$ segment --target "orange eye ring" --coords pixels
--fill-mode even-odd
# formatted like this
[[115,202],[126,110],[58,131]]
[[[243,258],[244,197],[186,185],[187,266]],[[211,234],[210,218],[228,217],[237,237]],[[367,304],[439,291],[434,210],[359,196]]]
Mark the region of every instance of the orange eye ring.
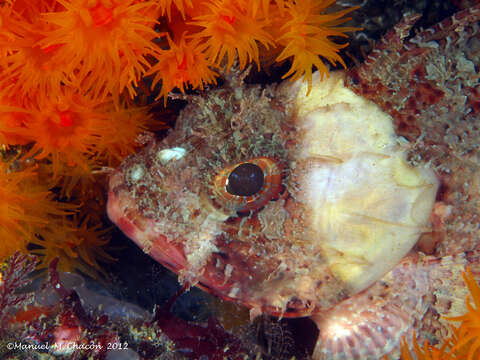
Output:
[[[215,197],[222,205],[231,210],[239,211],[256,210],[260,208],[281,192],[282,188],[282,168],[277,161],[271,158],[263,157],[257,157],[244,162],[241,162],[223,169],[215,178],[213,184]],[[252,164],[257,166],[263,173],[263,183],[258,191],[250,195],[243,195],[233,194],[227,190],[230,176],[237,168],[245,164]]]

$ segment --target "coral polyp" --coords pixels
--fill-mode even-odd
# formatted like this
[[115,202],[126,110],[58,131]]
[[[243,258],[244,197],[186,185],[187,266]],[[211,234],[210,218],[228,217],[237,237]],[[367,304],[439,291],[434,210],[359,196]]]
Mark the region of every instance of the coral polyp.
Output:
[[202,39],[204,43],[202,47],[207,59],[213,64],[219,66],[225,59],[226,69],[230,69],[238,56],[239,65],[240,69],[244,69],[247,63],[256,62],[259,66],[259,46],[262,45],[267,48],[273,45],[273,38],[266,30],[268,23],[266,17],[259,12],[259,1],[247,1],[217,0],[215,1],[204,1],[204,5],[205,10],[201,11],[199,15],[193,16],[191,24],[202,29],[191,36],[195,38]]
[[[274,24],[278,24],[279,28],[272,27],[274,32],[278,32],[277,43],[282,46],[282,50],[275,61],[282,61],[290,58],[292,63],[289,70],[282,78],[292,75],[291,80],[303,79],[309,84],[308,91],[310,91],[312,84],[312,69],[317,69],[321,74],[328,75],[328,70],[321,58],[325,59],[333,65],[339,64],[346,68],[344,61],[339,54],[339,50],[347,46],[349,44],[337,44],[329,37],[347,37],[346,32],[351,32],[359,29],[352,27],[340,27],[339,25],[349,20],[345,16],[356,8],[348,9],[334,13],[324,14],[325,9],[333,4],[336,0],[320,1],[305,0],[294,2],[286,2],[286,9],[282,9],[279,14],[275,13],[272,17],[280,16],[281,22],[274,20]],[[281,18],[284,13],[285,19]]]
[[205,84],[215,84],[218,74],[213,70],[210,62],[208,62],[199,50],[200,40],[188,40],[183,36],[175,42],[168,36],[167,38],[169,46],[168,50],[163,50],[160,59],[153,65],[147,74],[154,74],[152,85],[153,88],[161,80],[161,89],[157,98],[163,97],[165,105],[169,94],[173,89],[177,88],[184,93],[187,88],[203,90]]

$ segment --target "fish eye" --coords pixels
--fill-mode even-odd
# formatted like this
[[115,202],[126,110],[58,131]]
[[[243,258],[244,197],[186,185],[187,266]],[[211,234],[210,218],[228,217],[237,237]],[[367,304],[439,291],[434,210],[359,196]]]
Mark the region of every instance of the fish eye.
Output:
[[214,183],[214,192],[216,200],[228,209],[236,211],[257,210],[263,206],[276,196],[277,196],[282,189],[282,180],[281,167],[276,160],[265,157],[258,157],[226,167],[219,172],[215,178]]
[[262,170],[258,165],[251,163],[242,163],[236,167],[230,174],[227,179],[226,186],[226,191],[232,195],[247,196],[251,196],[257,193],[261,189],[264,184],[264,174]]

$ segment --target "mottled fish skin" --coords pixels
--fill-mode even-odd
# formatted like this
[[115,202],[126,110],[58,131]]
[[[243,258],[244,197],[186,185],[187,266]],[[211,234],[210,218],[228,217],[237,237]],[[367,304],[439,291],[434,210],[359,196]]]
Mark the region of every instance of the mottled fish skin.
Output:
[[478,245],[479,204],[479,163],[478,152],[480,140],[480,72],[480,4],[460,12],[431,28],[419,33],[409,40],[405,40],[418,16],[409,14],[380,42],[363,64],[347,71],[346,86],[360,95],[373,101],[394,118],[397,134],[408,138],[413,144],[410,153],[410,162],[415,163],[421,161],[429,163],[441,177],[443,185],[438,200],[442,201],[444,207],[442,211],[447,218],[442,221],[441,238],[434,250],[435,255],[440,256],[455,254],[474,249]]
[[[151,143],[138,154],[130,156],[110,179],[108,211],[113,221],[147,253],[180,275],[180,281],[195,283],[228,300],[240,302],[264,312],[279,313],[274,300],[253,296],[258,283],[270,284],[279,298],[280,309],[287,302],[286,316],[298,316],[339,303],[326,311],[321,310],[312,317],[320,331],[313,359],[378,359],[387,354],[398,358],[400,338],[405,335],[408,341],[416,331],[419,341],[441,342],[450,332],[441,315],[458,315],[464,311],[465,287],[460,276],[468,264],[478,279],[480,274],[478,236],[480,203],[479,198],[480,175],[478,163],[480,94],[478,71],[480,5],[459,13],[435,27],[406,40],[409,30],[418,17],[410,15],[381,41],[364,64],[347,72],[345,84],[359,94],[375,102],[394,119],[397,133],[411,140],[409,160],[412,164],[429,163],[441,179],[442,184],[431,219],[434,231],[423,235],[417,247],[391,271],[366,290],[348,298],[341,283],[329,283],[330,295],[313,308],[295,297],[295,290],[287,287],[284,294],[277,289],[287,280],[282,278],[289,266],[308,266],[310,252],[296,248],[295,242],[271,242],[287,236],[293,239],[302,235],[291,232],[293,222],[301,224],[305,219],[300,210],[295,208],[287,195],[282,195],[267,208],[269,219],[277,219],[274,225],[264,222],[267,213],[260,212],[252,217],[228,218],[226,211],[201,194],[209,194],[213,176],[226,165],[253,156],[265,156],[291,162],[290,149],[297,147],[298,131],[289,120],[295,108],[287,87],[245,87],[240,76],[231,76],[226,88],[212,91],[208,96],[190,98],[190,104],[179,118],[174,131],[160,143]],[[180,147],[195,155],[173,162],[166,162],[160,151]],[[193,247],[193,240],[216,235],[215,248]],[[328,265],[321,269],[324,282],[332,281]],[[292,183],[284,194],[297,193]],[[224,121],[229,121],[229,131],[225,131]]]
[[320,331],[313,358],[317,360],[357,359],[375,360],[387,355],[392,359],[399,358],[399,343],[404,338],[410,346],[415,332],[418,344],[426,341],[440,342],[452,334],[448,322],[439,316],[455,316],[465,312],[464,302],[467,291],[460,275],[467,265],[478,275],[480,273],[479,252],[441,257],[427,256],[422,253],[413,253],[404,258],[395,268],[365,291],[348,299],[327,312],[322,312],[312,316]]
[[[466,290],[460,275],[469,265],[478,281],[480,277],[479,253],[480,170],[478,152],[480,140],[480,86],[479,81],[480,51],[480,4],[460,12],[438,24],[406,40],[418,15],[408,15],[378,44],[363,64],[347,71],[346,85],[360,95],[373,101],[394,118],[397,133],[409,139],[413,144],[408,156],[411,163],[428,162],[440,177],[442,183],[432,217],[433,231],[429,234],[424,234],[417,247],[417,255],[409,255],[399,266],[369,289],[335,308],[332,314],[318,317],[318,323],[323,324],[335,317],[347,314],[343,321],[357,320],[354,325],[356,331],[345,332],[339,336],[321,335],[315,353],[315,359],[379,359],[385,354],[398,357],[398,342],[404,334],[409,341],[415,330],[419,344],[427,339],[431,342],[440,342],[449,335],[450,329],[446,321],[439,316],[453,316],[465,312],[464,301]],[[402,325],[396,327],[395,334],[381,326],[376,328],[391,312]],[[379,331],[389,335],[379,339]]]

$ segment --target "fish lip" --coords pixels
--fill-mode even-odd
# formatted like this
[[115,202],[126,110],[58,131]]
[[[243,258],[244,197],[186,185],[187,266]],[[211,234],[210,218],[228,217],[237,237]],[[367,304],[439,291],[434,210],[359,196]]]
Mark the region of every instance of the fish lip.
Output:
[[111,176],[107,204],[107,214],[110,220],[129,238],[146,253],[152,257],[170,270],[176,272],[185,267],[186,259],[181,248],[175,246],[177,242],[173,243],[167,239],[167,237],[155,231],[154,221],[145,217],[138,211],[134,207],[134,202],[129,199],[125,186],[121,182],[121,174],[118,172]]

